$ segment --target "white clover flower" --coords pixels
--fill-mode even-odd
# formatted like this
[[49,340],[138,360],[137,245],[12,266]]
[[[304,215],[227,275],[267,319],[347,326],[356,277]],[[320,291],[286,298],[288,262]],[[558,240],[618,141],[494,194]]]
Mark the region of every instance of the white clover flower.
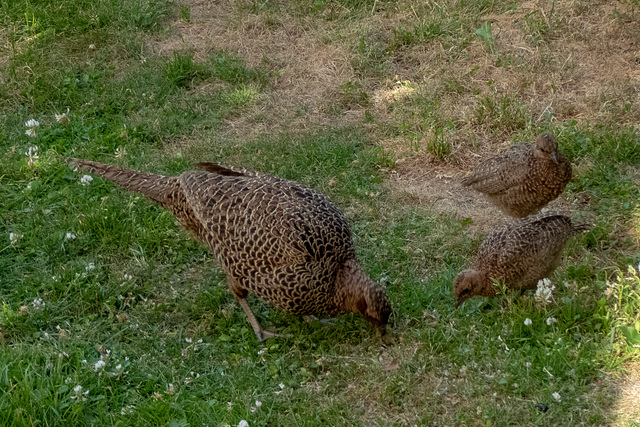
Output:
[[556,318],[552,317],[550,317],[546,319],[547,326],[548,325],[550,325],[558,322]]
[[76,239],[76,235],[70,232],[67,232],[65,236],[65,239],[68,240],[72,239]]
[[41,298],[35,298],[32,303],[32,306],[37,310],[41,310],[45,305],[45,304]]
[[95,269],[95,265],[94,263],[90,263],[85,267],[85,271],[91,271]]
[[530,318],[526,318],[524,321],[524,325],[527,326],[533,325],[532,324],[532,320]]
[[556,401],[560,402],[561,401],[561,397],[559,393],[555,392],[553,394],[552,392],[552,396]]
[[90,175],[83,175],[80,180],[80,183],[84,186],[86,186],[90,184],[93,179]]
[[125,415],[133,413],[132,406],[126,406],[120,409],[122,410],[120,411],[121,415]]
[[[30,146],[26,152],[25,153],[25,154],[28,158],[28,162],[27,162],[29,166],[33,166],[35,164],[35,160],[39,158],[38,153],[38,146]],[[35,132],[32,127],[31,129],[27,130],[26,133],[28,135],[34,137],[36,136]],[[26,188],[31,189],[31,183],[30,182]]]
[[247,421],[243,419],[238,423],[238,427],[249,427],[249,425]]
[[74,392],[78,393],[78,394],[82,392],[83,388],[81,385],[78,385],[74,387]]
[[610,296],[614,293],[616,285],[616,283],[612,283],[607,280],[606,285],[607,285],[607,289],[604,292],[605,296],[609,297]]
[[534,297],[536,301],[546,304],[551,302],[553,299],[553,290],[556,288],[551,283],[549,279],[545,278],[537,282],[537,289]]
[[132,278],[132,276],[128,274],[125,273],[124,275],[124,279],[127,280],[131,280]]
[[94,365],[94,370],[99,371],[105,368],[106,364],[107,363],[102,360],[98,360]]
[[192,339],[190,338],[185,338],[185,342],[190,343],[192,343]]
[[256,353],[260,356],[264,355],[265,354],[265,350],[264,348],[260,350]]
[[251,413],[253,413],[258,410],[262,406],[262,402],[258,400],[255,401],[255,406],[252,406],[250,410]]
[[531,365],[531,362],[526,362],[525,365],[527,368],[531,367],[532,363]]
[[118,371],[122,369],[122,365],[120,364],[119,363],[116,367],[116,371],[117,369]]
[[282,383],[279,384],[280,389],[284,389],[285,387],[286,386]]
[[73,381],[71,377],[69,377],[65,379],[65,383],[67,384],[72,382]]
[[69,117],[68,116],[69,110],[68,108],[66,113],[58,114],[56,112],[55,117],[56,121],[61,124],[66,125],[70,123]]
[[26,122],[25,121],[25,125],[28,129],[25,132],[26,135],[30,137],[36,137],[37,135],[35,131],[35,127],[39,126],[39,122],[33,119],[31,119]]
[[26,152],[25,153],[26,156],[38,159],[38,146],[30,146]]
[[10,242],[12,245],[16,243],[23,236],[22,234],[14,233],[10,233],[9,236]]

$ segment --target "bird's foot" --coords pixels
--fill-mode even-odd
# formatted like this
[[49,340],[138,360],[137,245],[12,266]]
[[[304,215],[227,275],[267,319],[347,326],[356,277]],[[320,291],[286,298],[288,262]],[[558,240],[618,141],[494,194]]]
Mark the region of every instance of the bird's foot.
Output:
[[256,331],[257,340],[261,342],[267,339],[272,338],[280,337],[281,338],[293,338],[293,334],[282,334],[274,332],[270,330],[261,329],[258,333],[258,331]]
[[320,319],[317,317],[313,315],[303,315],[302,318],[306,323],[311,323],[317,321],[324,325],[334,326],[337,324],[336,323],[335,319],[328,319],[330,318],[324,319]]

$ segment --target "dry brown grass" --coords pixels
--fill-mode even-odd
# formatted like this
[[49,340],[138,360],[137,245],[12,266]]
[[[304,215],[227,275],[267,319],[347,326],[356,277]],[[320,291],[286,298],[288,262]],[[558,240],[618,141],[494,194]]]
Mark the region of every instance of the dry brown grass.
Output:
[[[625,4],[613,6],[606,3],[559,2],[551,12],[551,4],[535,1],[520,3],[516,10],[480,17],[493,23],[495,53],[491,54],[476,36],[466,48],[451,47],[451,42],[438,38],[429,42],[389,51],[387,72],[381,76],[360,76],[351,63],[359,54],[355,48],[360,37],[377,39],[388,49],[393,29],[403,25],[409,28],[426,17],[419,5],[408,1],[399,2],[392,12],[369,13],[354,19],[325,19],[329,12],[304,15],[296,14],[292,5],[282,2],[277,13],[267,11],[254,13],[248,2],[211,2],[199,0],[186,0],[179,3],[190,8],[191,22],[175,19],[169,35],[156,38],[149,45],[150,54],[169,56],[175,50],[189,50],[202,60],[212,51],[223,49],[237,52],[253,67],[266,63],[280,75],[272,79],[273,85],[264,99],[241,116],[230,119],[227,130],[233,134],[247,136],[269,131],[304,130],[322,125],[361,121],[365,109],[372,110],[381,123],[392,124],[402,119],[391,110],[400,102],[395,95],[397,80],[409,80],[417,87],[432,91],[439,103],[438,113],[444,121],[454,118],[458,123],[458,130],[451,138],[454,155],[464,155],[468,146],[491,142],[496,137],[472,122],[479,96],[502,94],[517,95],[535,123],[545,120],[545,113],[551,112],[556,121],[636,123],[639,119],[640,57],[640,29],[622,16],[616,17],[615,11],[625,10]],[[339,102],[340,87],[349,81],[361,81],[375,102],[369,107],[350,106],[337,113],[329,108]],[[535,43],[527,20],[538,23],[545,34]],[[461,85],[460,93],[450,93],[443,87],[451,78]],[[438,6],[449,15],[453,14],[454,2],[441,2]],[[498,142],[502,142],[511,136],[507,131]]]
[[174,50],[186,50],[192,52],[197,59],[204,60],[209,53],[223,49],[227,51],[239,53],[251,68],[267,63],[279,76],[272,76],[272,86],[264,100],[241,116],[233,118],[228,124],[228,131],[232,134],[248,137],[269,131],[303,130],[313,125],[327,124],[330,119],[321,110],[336,88],[353,79],[354,75],[349,63],[350,59],[349,47],[340,43],[324,43],[322,35],[327,31],[324,27],[318,28],[285,12],[274,16],[248,13],[237,6],[243,2],[212,2],[195,0],[180,2],[191,9],[191,23],[180,20],[173,22],[171,35],[157,38],[148,45],[153,55],[170,56]]

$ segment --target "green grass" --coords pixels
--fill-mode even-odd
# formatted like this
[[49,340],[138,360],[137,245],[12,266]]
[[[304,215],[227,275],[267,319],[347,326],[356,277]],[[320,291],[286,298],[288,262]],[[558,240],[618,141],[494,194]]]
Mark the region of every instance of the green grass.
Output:
[[[440,6],[411,4],[418,16],[403,2],[348,1],[244,2],[233,9],[240,15],[286,16],[334,29],[325,38],[336,43],[342,38],[355,76],[335,85],[320,105],[332,105],[320,125],[247,135],[228,131],[256,110],[271,116],[269,96],[281,96],[270,67],[280,59],[268,57],[256,67],[225,45],[207,49],[205,56],[184,49],[159,58],[144,50],[149,40],[162,37],[178,19],[184,25],[199,18],[197,10],[157,1],[70,1],[64,3],[12,1],[0,5],[0,22],[8,38],[2,49],[10,60],[0,63],[0,302],[0,425],[237,425],[242,418],[255,425],[609,425],[617,421],[633,425],[635,414],[613,414],[618,397],[613,378],[640,361],[640,283],[638,266],[640,136],[634,127],[536,118],[526,91],[506,91],[478,80],[475,69],[456,69],[455,61],[463,60],[487,16],[518,7],[490,1],[443,2]],[[59,157],[71,155],[164,174],[178,174],[200,160],[239,165],[301,182],[330,196],[349,218],[362,268],[386,286],[393,303],[393,345],[383,346],[366,320],[353,315],[340,316],[333,325],[306,323],[250,296],[249,302],[263,325],[280,327],[295,337],[259,343],[211,255],[185,232],[168,212],[97,177],[87,185]],[[563,263],[554,276],[554,302],[541,305],[531,294],[472,299],[455,311],[451,283],[458,272],[469,264],[483,237],[472,230],[472,221],[433,209],[395,192],[386,182],[396,156],[378,143],[384,138],[407,139],[410,153],[427,153],[439,164],[459,164],[459,138],[471,129],[503,141],[530,142],[539,131],[551,130],[575,168],[566,196],[578,215],[593,221],[594,229],[569,241]],[[392,73],[413,51],[442,42],[439,66],[405,78]],[[388,17],[397,12],[407,19],[369,31],[348,27],[359,20]],[[383,114],[378,108],[378,92],[393,85],[407,92]],[[504,50],[495,26],[495,52],[480,47],[492,65]],[[540,46],[550,36],[523,21]],[[343,121],[344,110],[364,111],[363,118]],[[24,134],[29,119],[38,120],[34,138]],[[67,112],[68,122],[57,123],[54,115]],[[537,402],[550,406],[546,414],[535,409]],[[467,101],[467,110],[449,108]],[[446,72],[449,61],[457,72]]]

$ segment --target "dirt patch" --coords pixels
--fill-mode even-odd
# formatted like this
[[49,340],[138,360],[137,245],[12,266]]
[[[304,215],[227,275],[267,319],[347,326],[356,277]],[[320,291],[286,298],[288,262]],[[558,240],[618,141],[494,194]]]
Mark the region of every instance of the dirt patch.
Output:
[[408,198],[418,205],[439,211],[453,213],[460,221],[469,218],[474,222],[470,228],[472,232],[478,234],[510,219],[492,205],[479,193],[461,185],[460,180],[466,174],[462,170],[455,168],[431,163],[417,159],[411,159],[399,165],[391,177],[388,184],[397,198]]
[[615,396],[613,405],[611,407],[608,416],[615,420],[610,426],[617,427],[637,425],[633,423],[640,423],[640,387],[640,365],[637,363],[627,366],[627,374],[609,377],[593,384],[592,394],[604,388],[610,394]]
[[[474,159],[470,157],[468,163],[462,166],[440,163],[424,157],[415,157],[399,163],[397,168],[392,173],[388,183],[396,199],[405,199],[425,208],[454,214],[458,220],[470,219],[472,223],[469,229],[473,234],[485,234],[493,228],[512,219],[493,205],[481,194],[460,184],[461,179],[482,159],[496,153],[486,153],[486,156],[478,156]],[[595,221],[594,215],[588,208],[589,199],[587,194],[573,194],[570,199],[566,193],[551,202],[543,209],[566,212],[580,211],[578,221]]]

